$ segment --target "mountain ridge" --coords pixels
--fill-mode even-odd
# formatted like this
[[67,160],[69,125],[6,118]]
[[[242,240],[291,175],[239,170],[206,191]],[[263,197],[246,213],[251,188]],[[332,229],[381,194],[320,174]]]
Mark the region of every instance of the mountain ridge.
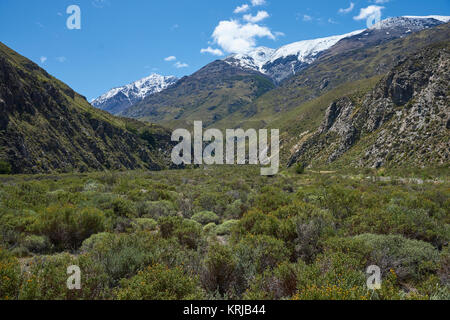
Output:
[[339,98],[330,104],[320,127],[311,135],[302,141],[288,163],[289,167],[298,162],[311,164],[315,166],[336,164],[378,168],[382,166],[398,166],[405,165],[424,166],[432,164],[443,165],[449,161],[450,139],[450,93],[448,83],[450,83],[450,41],[431,45],[403,60],[367,94],[361,97],[356,95]]
[[167,130],[158,126],[147,125],[135,120],[115,117],[104,111],[96,109],[89,104],[85,98],[60,81],[50,75],[36,64],[6,46],[0,41],[0,161],[10,167],[12,173],[43,173],[97,170],[144,169],[158,170],[168,166],[168,155],[160,151],[170,144],[170,135]]
[[141,101],[151,94],[160,92],[174,84],[180,79],[174,76],[164,76],[154,73],[153,74],[126,85],[114,88],[97,98],[92,100],[91,103],[94,107],[107,111],[113,114],[118,114],[128,107]]

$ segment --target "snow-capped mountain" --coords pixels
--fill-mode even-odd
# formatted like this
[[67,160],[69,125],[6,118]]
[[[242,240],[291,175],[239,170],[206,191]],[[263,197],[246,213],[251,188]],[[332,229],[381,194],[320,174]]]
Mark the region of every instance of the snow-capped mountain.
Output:
[[305,68],[316,60],[326,51],[334,46],[343,39],[350,39],[359,42],[359,46],[369,43],[389,41],[393,39],[405,36],[409,33],[419,31],[445,23],[450,22],[450,17],[444,16],[426,16],[422,17],[412,16],[404,16],[406,17],[389,18],[382,21],[368,29],[355,31],[350,33],[323,38],[301,41],[289,44],[277,49],[273,49],[265,47],[259,47],[245,54],[234,54],[224,59],[224,61],[232,65],[247,69],[258,71],[270,77],[274,82],[278,83]]
[[118,114],[127,108],[136,103],[141,101],[150,95],[160,92],[169,87],[178,81],[178,78],[171,76],[164,76],[157,74],[151,74],[151,75],[142,79],[127,85],[113,89],[92,101],[91,104],[95,107],[109,112],[113,114]]
[[361,33],[365,30],[359,30],[343,35],[339,35],[316,39],[300,41],[283,46],[278,49],[273,49],[265,47],[259,47],[245,54],[235,54],[226,58],[224,61],[232,65],[254,70],[258,71],[271,77],[274,81],[278,82],[286,78],[289,74],[293,74],[303,67],[312,63],[318,56],[322,52],[328,49],[344,38],[350,37]]

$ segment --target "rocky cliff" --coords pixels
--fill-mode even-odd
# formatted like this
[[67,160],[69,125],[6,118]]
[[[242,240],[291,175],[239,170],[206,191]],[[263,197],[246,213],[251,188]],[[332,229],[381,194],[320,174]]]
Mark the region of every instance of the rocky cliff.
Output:
[[353,95],[336,100],[328,108],[324,119],[319,129],[299,143],[295,152],[289,161],[289,165],[299,162],[309,163],[314,165],[329,164],[373,167],[411,165],[417,166],[442,165],[449,162],[450,138],[450,41],[445,43],[428,47],[402,61],[386,76],[378,84],[373,91],[364,96]]

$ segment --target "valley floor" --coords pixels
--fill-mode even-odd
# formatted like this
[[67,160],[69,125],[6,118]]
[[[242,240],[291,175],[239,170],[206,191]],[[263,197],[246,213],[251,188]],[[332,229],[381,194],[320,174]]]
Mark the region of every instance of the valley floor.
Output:
[[[450,257],[448,246],[450,235],[450,188],[448,168],[407,170],[337,170],[333,168],[319,168],[299,173],[294,169],[283,170],[275,177],[259,176],[259,167],[221,166],[156,172],[141,171],[99,172],[81,174],[0,176],[0,299],[293,299],[450,299],[449,273]],[[78,265],[81,272],[81,290],[68,290],[67,285],[67,266]],[[381,289],[373,291],[367,288],[367,267],[373,265],[381,269]]]

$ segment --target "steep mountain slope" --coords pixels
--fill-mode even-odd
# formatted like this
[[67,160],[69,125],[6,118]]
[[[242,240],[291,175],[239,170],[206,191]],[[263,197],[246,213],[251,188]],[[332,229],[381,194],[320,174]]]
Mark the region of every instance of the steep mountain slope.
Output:
[[66,172],[74,170],[83,171],[90,169],[132,169],[143,168],[158,169],[164,166],[166,157],[159,149],[165,149],[170,140],[170,135],[166,130],[155,126],[148,126],[133,120],[128,120],[114,117],[105,112],[93,108],[85,99],[66,85],[51,76],[37,65],[0,43],[0,161],[10,167],[14,173]]
[[408,34],[403,37],[387,41],[380,39],[379,30],[375,30],[372,35],[361,34],[361,37],[373,38],[366,43],[357,36],[342,40],[330,49],[324,52],[315,62],[292,78],[287,80],[279,87],[263,95],[253,102],[215,124],[221,128],[232,126],[247,127],[262,127],[271,126],[275,123],[282,126],[283,131],[288,131],[290,136],[296,136],[311,128],[305,128],[306,122],[314,121],[322,117],[327,106],[323,106],[322,111],[314,114],[315,119],[306,119],[302,110],[304,105],[309,102],[347,84],[383,75],[390,71],[398,62],[413,53],[431,44],[445,41],[450,39],[450,24],[443,24],[418,32]]
[[328,108],[324,119],[318,130],[299,145],[298,149],[289,161],[289,165],[299,162],[310,163],[314,165],[329,164],[372,167],[410,165],[419,166],[449,164],[450,136],[450,62],[450,41],[443,44],[435,45],[426,48],[403,61],[378,83],[374,90],[362,97],[354,95],[335,100]]
[[260,47],[246,54],[235,54],[223,60],[232,65],[247,69],[258,71],[270,77],[275,83],[279,83],[283,80],[294,75],[301,70],[305,68],[317,59],[321,53],[334,45],[342,39],[358,34],[365,30],[360,30],[346,34],[310,40],[300,41],[286,45],[276,50],[264,47]]
[[174,84],[178,79],[173,76],[164,76],[156,74],[151,74],[151,75],[142,79],[127,85],[113,89],[101,96],[90,102],[95,107],[113,114],[117,114],[129,107],[141,101],[152,94],[160,92]]
[[192,75],[181,79],[175,84],[162,92],[151,95],[139,103],[125,110],[121,115],[129,117],[144,119],[173,126],[182,121],[202,120],[208,125],[213,123],[232,113],[251,102],[266,92],[275,87],[270,80],[260,73],[252,70],[244,70],[228,64],[222,61],[216,60]]

